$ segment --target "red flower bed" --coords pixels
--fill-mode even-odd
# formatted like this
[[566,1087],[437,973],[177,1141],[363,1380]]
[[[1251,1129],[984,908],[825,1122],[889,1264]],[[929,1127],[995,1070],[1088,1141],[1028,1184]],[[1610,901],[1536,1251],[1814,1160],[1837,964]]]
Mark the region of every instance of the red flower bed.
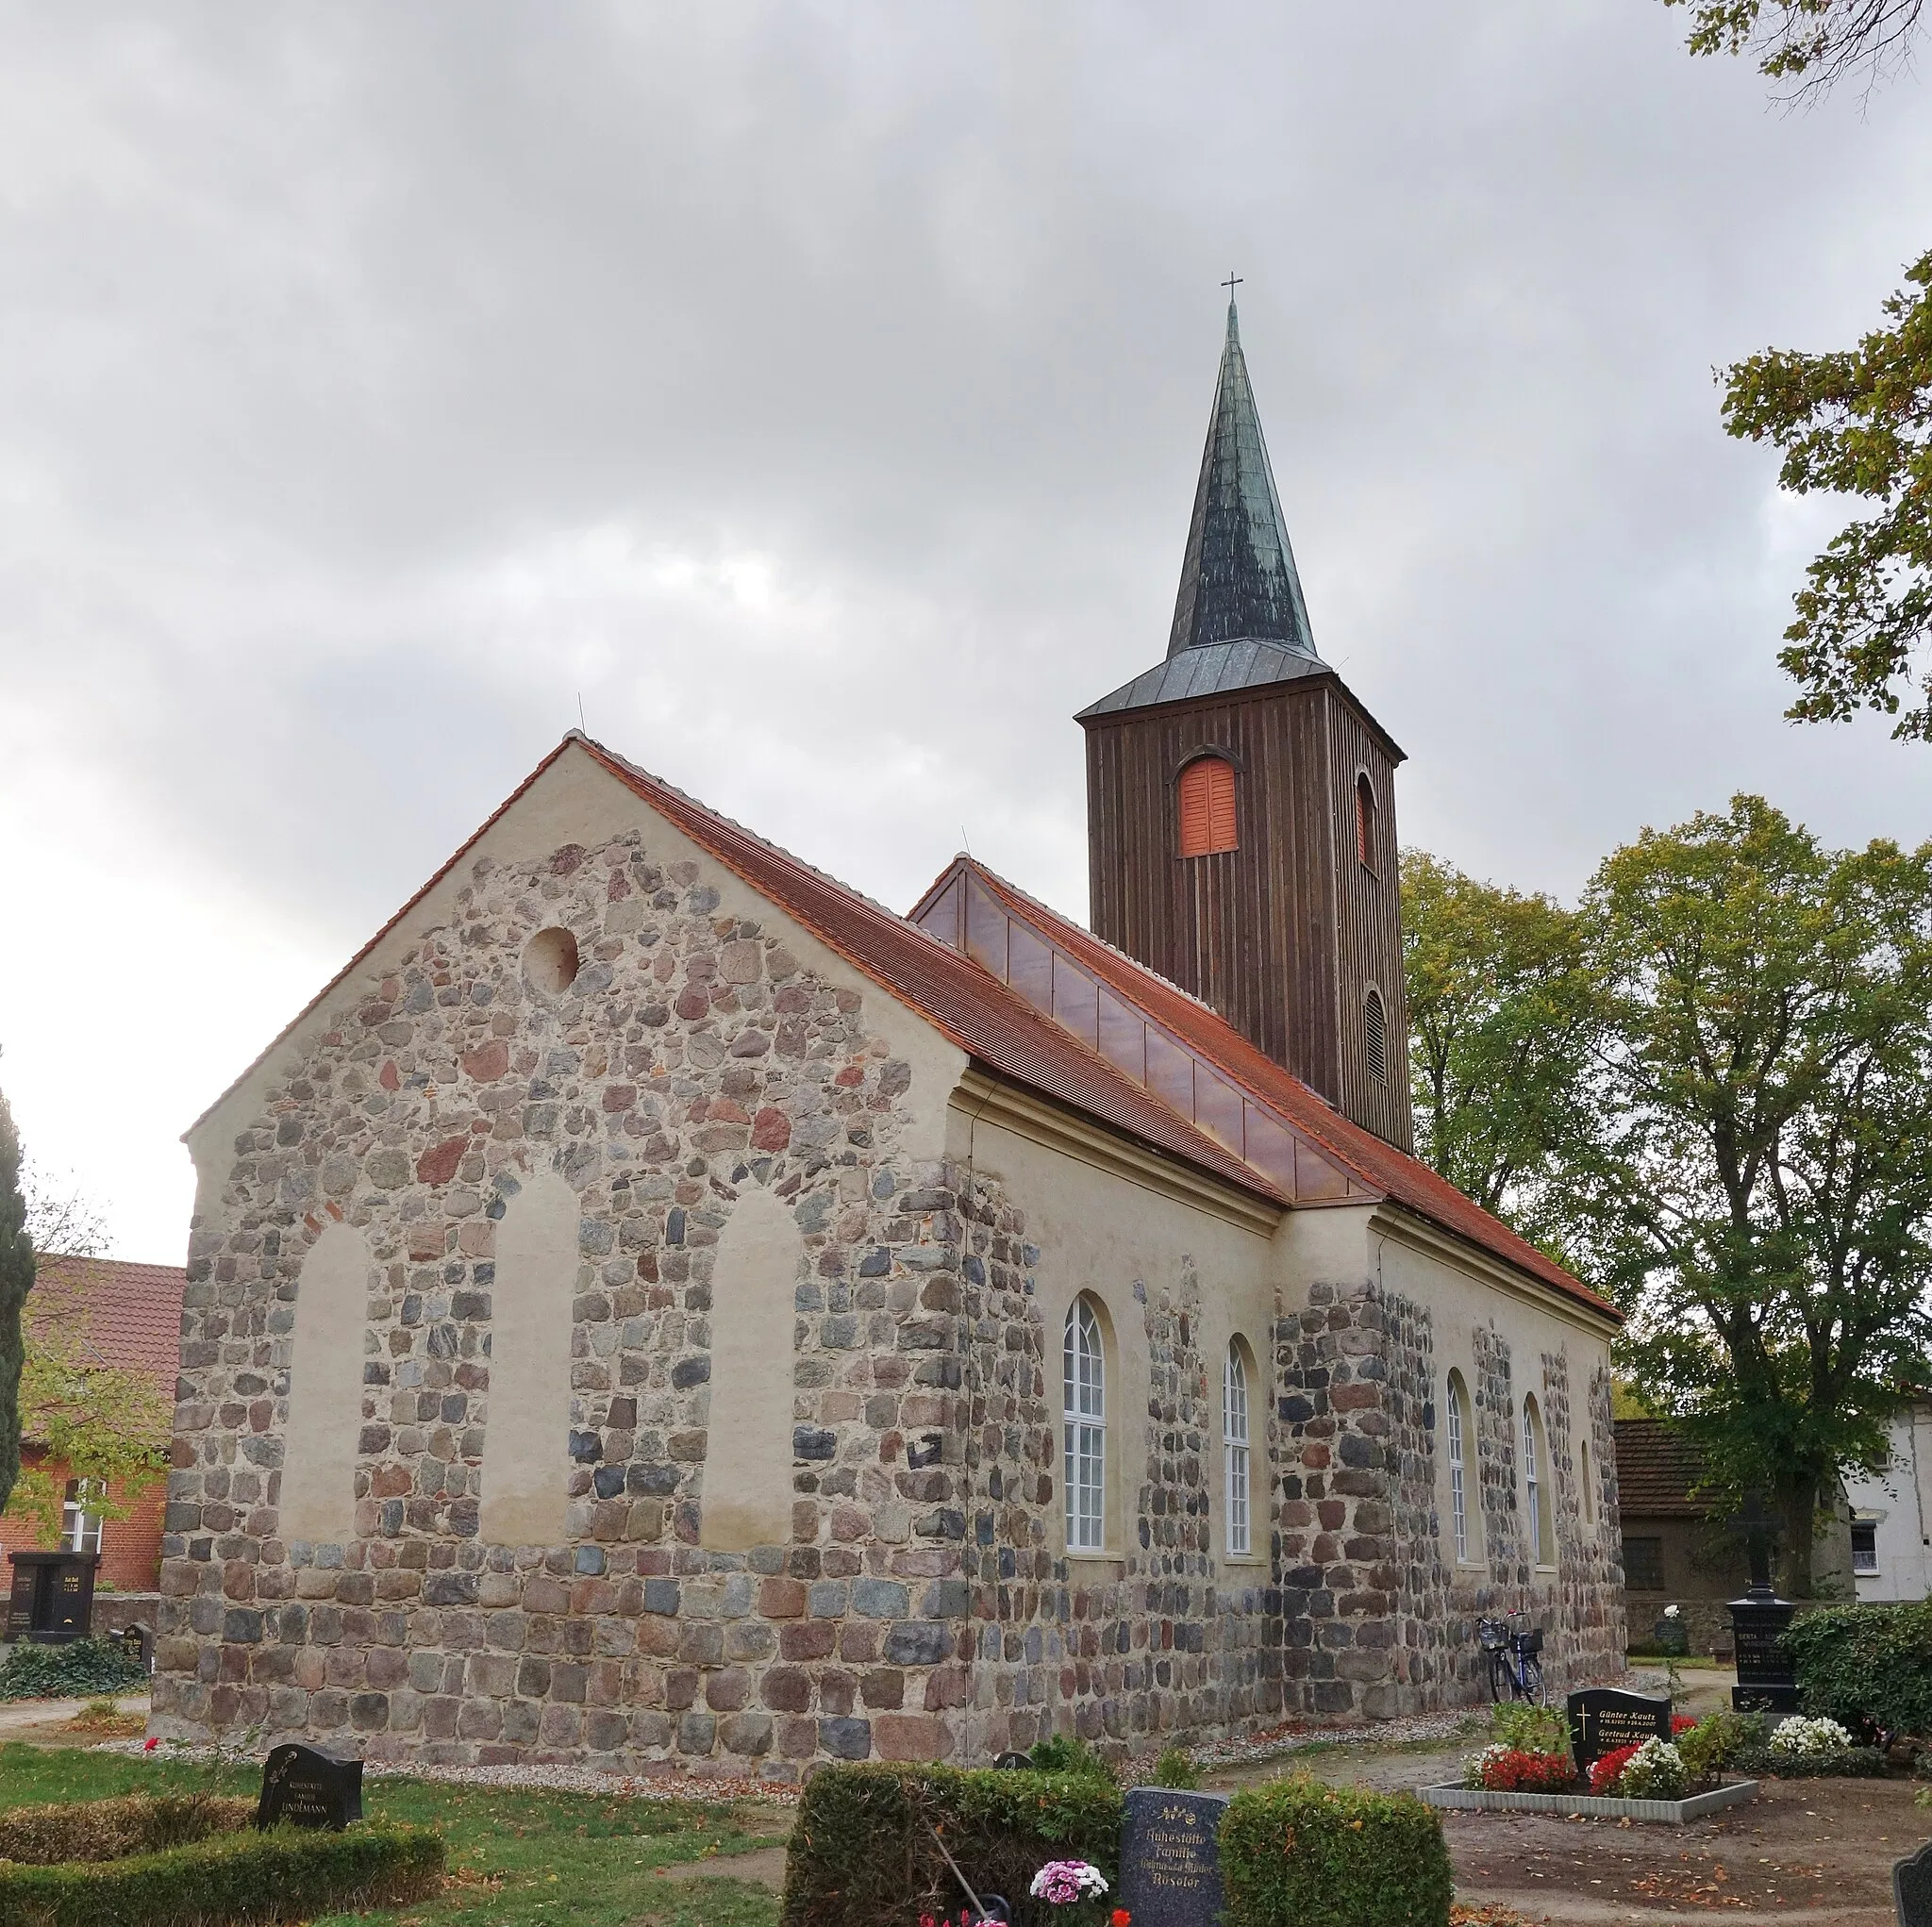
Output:
[[1625,1767],[1640,1749],[1636,1744],[1612,1751],[1594,1761],[1589,1770],[1591,1794],[1601,1797],[1614,1796],[1616,1783]]
[[1568,1754],[1539,1753],[1512,1749],[1502,1752],[1485,1762],[1480,1772],[1483,1790],[1533,1793],[1561,1792],[1573,1785],[1576,1774]]
[[1694,1718],[1684,1715],[1674,1715],[1672,1719],[1672,1736],[1674,1739],[1695,1727],[1698,1722]]

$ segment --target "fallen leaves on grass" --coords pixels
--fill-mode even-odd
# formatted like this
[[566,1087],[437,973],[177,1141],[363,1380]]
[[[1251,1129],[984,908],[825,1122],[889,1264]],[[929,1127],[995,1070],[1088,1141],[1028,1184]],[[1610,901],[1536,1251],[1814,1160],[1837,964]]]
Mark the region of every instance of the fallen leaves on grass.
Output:
[[1457,1902],[1452,1905],[1450,1917],[1451,1927],[1535,1927],[1528,1918],[1514,1909],[1499,1905],[1474,1905]]

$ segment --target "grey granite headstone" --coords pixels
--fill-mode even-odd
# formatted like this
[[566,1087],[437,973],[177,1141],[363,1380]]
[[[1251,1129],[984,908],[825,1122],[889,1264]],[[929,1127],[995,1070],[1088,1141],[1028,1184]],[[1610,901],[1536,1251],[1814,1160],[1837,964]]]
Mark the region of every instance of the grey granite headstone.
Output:
[[1892,1874],[1894,1902],[1900,1927],[1932,1927],[1932,1843],[1928,1843],[1916,1853],[1895,1862]]
[[1135,1927],[1214,1927],[1224,1906],[1216,1834],[1228,1802],[1226,1796],[1160,1788],[1135,1788],[1126,1795],[1121,1862],[1120,1905],[1130,1913]]

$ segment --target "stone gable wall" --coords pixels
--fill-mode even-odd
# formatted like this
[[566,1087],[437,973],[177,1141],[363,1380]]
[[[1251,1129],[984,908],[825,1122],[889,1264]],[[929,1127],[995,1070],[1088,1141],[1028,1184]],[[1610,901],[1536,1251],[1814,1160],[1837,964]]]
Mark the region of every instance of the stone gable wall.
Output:
[[[617,1766],[791,1772],[811,1757],[935,1756],[953,1752],[956,1685],[931,1686],[955,1654],[964,1605],[958,1465],[957,1226],[941,1170],[899,1159],[910,1071],[865,1023],[863,994],[806,971],[759,923],[728,917],[692,862],[662,863],[636,833],[518,867],[477,861],[447,918],[381,979],[346,989],[302,1062],[276,1077],[193,1234],[163,1565],[157,1730],[192,1735],[265,1720],[274,1733],[352,1739],[369,1755],[470,1761],[570,1756]],[[791,1205],[807,1254],[797,1283],[792,1543],[732,1555],[701,1549],[712,1251],[739,1190],[765,1185]],[[557,1414],[558,1451],[570,1458],[567,1543],[544,1549],[485,1545],[476,1535],[488,1428],[494,1227],[525,1176],[559,1171],[581,1201],[570,1410]],[[332,1219],[361,1229],[372,1255],[353,1537],[341,1547],[283,1542],[275,1512],[297,1279],[304,1253]],[[525,984],[520,959],[534,932],[558,924],[575,934],[583,967],[567,995],[546,1000]]]

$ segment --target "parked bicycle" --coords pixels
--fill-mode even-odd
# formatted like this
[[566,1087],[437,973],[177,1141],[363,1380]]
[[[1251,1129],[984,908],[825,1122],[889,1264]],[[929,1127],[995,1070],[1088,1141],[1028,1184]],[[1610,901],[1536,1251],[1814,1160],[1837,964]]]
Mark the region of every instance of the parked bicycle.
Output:
[[[1482,1616],[1477,1622],[1478,1641],[1488,1659],[1488,1684],[1492,1702],[1522,1700],[1539,1705],[1546,1703],[1546,1687],[1540,1656],[1544,1637],[1541,1628],[1520,1630],[1491,1616]],[[1506,1619],[1512,1621],[1521,1615],[1511,1610]]]

